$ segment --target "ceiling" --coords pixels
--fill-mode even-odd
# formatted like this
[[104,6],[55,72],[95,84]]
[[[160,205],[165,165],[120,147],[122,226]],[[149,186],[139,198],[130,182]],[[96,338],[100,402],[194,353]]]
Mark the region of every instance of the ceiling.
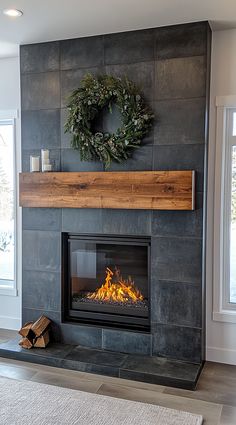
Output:
[[[71,38],[131,30],[155,27],[204,20],[210,20],[213,29],[236,28],[236,0],[65,0],[43,0],[39,2],[26,0],[0,0],[0,57],[14,56],[18,54],[18,45],[23,44]],[[4,16],[1,12],[6,8],[16,8],[22,10],[24,14],[21,18],[15,19]]]

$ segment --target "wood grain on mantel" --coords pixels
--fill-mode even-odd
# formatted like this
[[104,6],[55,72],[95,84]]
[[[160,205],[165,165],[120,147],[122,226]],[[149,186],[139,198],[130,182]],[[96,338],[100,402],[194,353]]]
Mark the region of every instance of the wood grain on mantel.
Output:
[[193,210],[195,206],[195,171],[137,171],[135,172],[61,172],[39,173],[24,173],[20,174],[20,205],[24,207],[69,208],[97,208],[130,209],[171,210]]

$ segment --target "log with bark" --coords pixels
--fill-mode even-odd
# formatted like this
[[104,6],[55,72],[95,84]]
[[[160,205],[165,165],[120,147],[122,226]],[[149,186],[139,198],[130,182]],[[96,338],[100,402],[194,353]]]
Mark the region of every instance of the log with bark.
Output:
[[19,330],[19,334],[23,337],[19,342],[19,344],[22,348],[29,349],[33,347],[40,348],[45,348],[48,344],[50,340],[49,334],[49,330],[51,321],[45,316],[41,316],[37,321],[33,322],[28,322],[23,325],[23,327]]

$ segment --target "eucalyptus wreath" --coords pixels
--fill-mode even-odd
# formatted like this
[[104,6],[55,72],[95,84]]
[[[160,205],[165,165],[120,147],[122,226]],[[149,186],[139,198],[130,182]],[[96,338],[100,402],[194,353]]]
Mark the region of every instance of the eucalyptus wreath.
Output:
[[[79,88],[73,91],[69,99],[68,108],[68,116],[64,131],[72,134],[71,146],[80,151],[80,156],[82,161],[100,160],[105,165],[105,169],[108,169],[112,161],[120,162],[130,157],[133,150],[139,146],[143,138],[148,132],[152,124],[153,114],[145,105],[143,99],[139,93],[135,84],[126,78],[116,78],[110,75],[103,75],[95,77],[90,74],[86,74],[82,80]],[[122,118],[122,127],[117,129],[116,133],[100,132],[92,132],[92,125],[93,121],[97,115],[106,105],[112,114],[112,104],[116,104]]]

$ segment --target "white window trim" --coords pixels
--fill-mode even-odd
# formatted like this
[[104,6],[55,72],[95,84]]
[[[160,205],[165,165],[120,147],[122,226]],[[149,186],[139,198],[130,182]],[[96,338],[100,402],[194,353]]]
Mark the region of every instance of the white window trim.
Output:
[[214,284],[213,291],[213,320],[218,321],[236,323],[236,306],[226,301],[227,292],[226,283],[229,277],[227,274],[229,269],[226,265],[226,258],[229,259],[229,252],[226,252],[226,235],[229,230],[229,223],[225,211],[225,206],[228,205],[230,193],[229,192],[230,184],[228,184],[230,176],[230,169],[225,170],[225,160],[227,155],[229,155],[229,148],[227,132],[228,128],[226,120],[228,119],[228,110],[232,109],[236,109],[236,96],[221,96],[216,98],[217,117],[216,120],[216,145],[215,168],[214,208],[214,232],[213,255],[213,280]]
[[1,285],[1,279],[0,282],[0,295],[11,296],[18,296],[19,281],[20,275],[19,254],[20,250],[21,232],[21,218],[18,206],[19,193],[18,192],[18,173],[20,169],[20,160],[18,156],[19,150],[17,144],[17,136],[19,133],[19,114],[18,110],[0,110],[0,120],[14,120],[14,142],[15,146],[14,153],[14,172],[15,202],[15,214],[14,218],[15,228],[15,271],[14,275],[15,277],[12,288]]

